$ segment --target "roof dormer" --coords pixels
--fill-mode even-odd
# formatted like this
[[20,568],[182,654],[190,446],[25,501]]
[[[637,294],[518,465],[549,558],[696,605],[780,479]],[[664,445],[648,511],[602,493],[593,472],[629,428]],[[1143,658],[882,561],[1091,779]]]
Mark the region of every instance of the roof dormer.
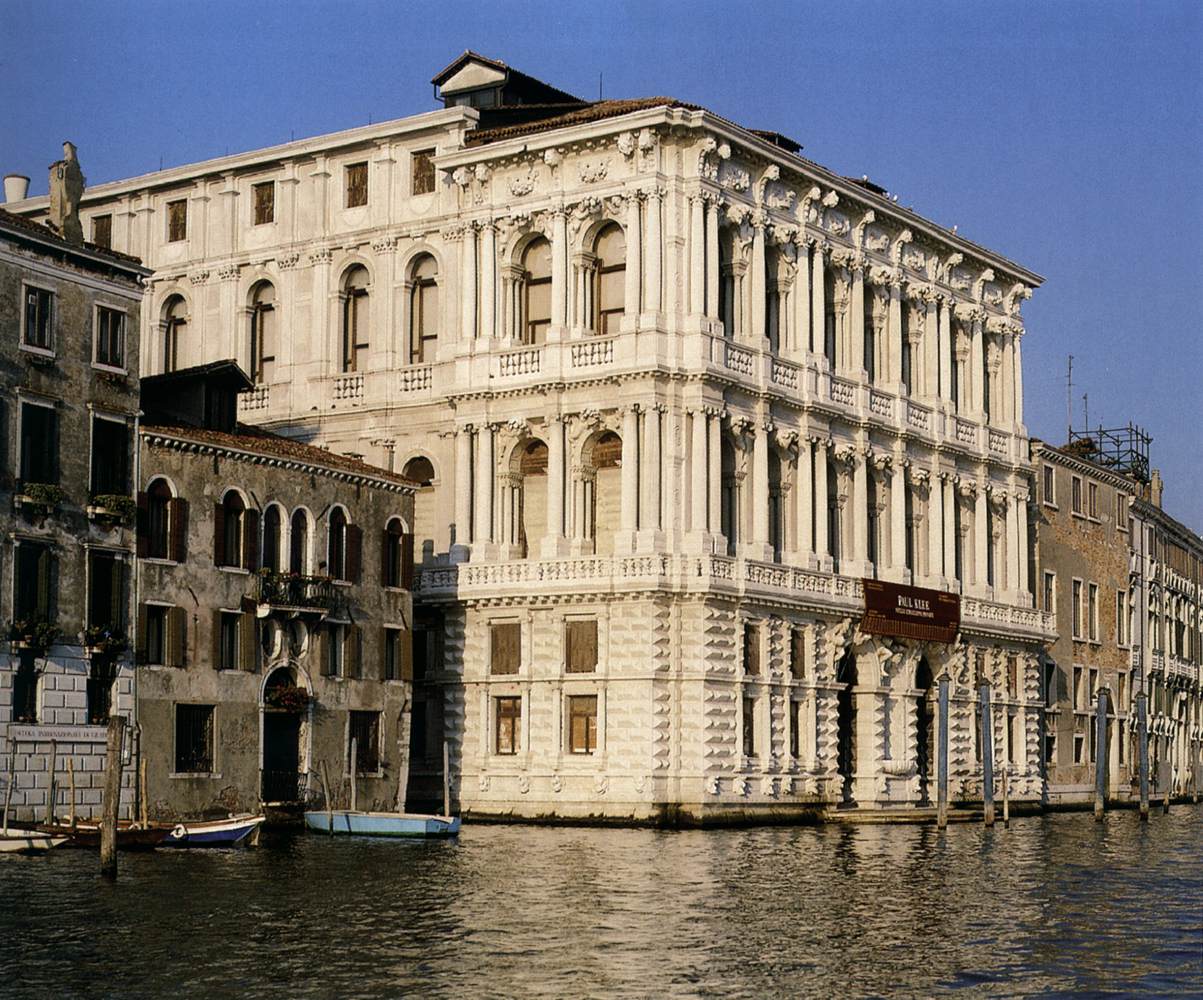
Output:
[[581,99],[509,67],[505,63],[487,58],[471,51],[466,51],[432,79],[438,95],[445,107],[462,106],[485,108],[513,105],[583,103]]

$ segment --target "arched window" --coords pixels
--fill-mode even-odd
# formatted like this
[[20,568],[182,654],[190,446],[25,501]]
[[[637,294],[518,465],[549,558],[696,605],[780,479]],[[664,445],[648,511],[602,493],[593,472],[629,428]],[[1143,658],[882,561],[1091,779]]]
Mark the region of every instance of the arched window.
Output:
[[720,232],[719,247],[719,316],[724,328],[724,335],[728,338],[734,337],[736,329],[735,280],[733,261],[733,240],[729,229],[724,229]]
[[247,541],[252,535],[250,523],[252,519],[241,496],[237,490],[230,489],[216,506],[215,515],[215,565],[238,568],[250,568],[247,553],[249,547]]
[[522,257],[524,291],[523,312],[523,342],[530,344],[544,344],[551,319],[551,244],[544,238],[538,238],[528,245]]
[[406,536],[400,518],[391,518],[384,529],[382,559],[382,585],[386,587],[407,587],[406,577],[412,574],[413,551],[411,535],[408,545],[408,560],[406,556],[407,549]]
[[273,504],[267,508],[264,514],[262,530],[263,538],[263,544],[262,567],[274,573],[280,572],[282,565],[282,536],[283,522],[280,508]]
[[626,247],[624,231],[617,223],[609,223],[599,232],[593,249],[597,258],[594,329],[599,336],[618,333],[625,305],[625,269]]
[[165,305],[163,315],[164,350],[163,357],[163,373],[173,372],[180,368],[183,357],[182,347],[187,325],[185,303],[182,297],[177,295],[169,299]]
[[416,259],[411,271],[410,312],[410,364],[422,364],[432,362],[437,344],[439,319],[439,304],[437,280],[437,265],[433,257],[427,254]]
[[734,447],[729,440],[723,439],[721,446],[721,530],[727,541],[729,555],[736,554],[738,544],[742,541],[739,529],[740,512],[739,495],[739,487],[736,474],[736,456]]
[[405,464],[403,475],[421,487],[428,487],[433,485],[434,473],[433,466],[429,459],[423,456],[417,456]]
[[828,462],[827,487],[828,546],[833,562],[833,571],[838,573],[843,549],[841,534],[842,528],[842,521],[839,503],[839,493],[837,469],[834,463]]
[[357,372],[365,369],[369,344],[368,273],[362,265],[355,265],[346,272],[343,281],[342,356],[342,372]]
[[147,491],[146,558],[169,559],[171,533],[170,528],[170,507],[172,499],[171,489],[166,480],[159,478],[152,482]]
[[835,277],[831,268],[824,268],[824,329],[823,352],[828,360],[831,369],[835,371],[837,360],[837,328],[835,296],[836,292]]
[[256,285],[252,293],[250,311],[250,355],[252,380],[258,384],[269,384],[272,380],[277,344],[274,286],[267,280]]
[[328,523],[328,536],[327,569],[330,576],[335,579],[344,579],[346,564],[346,547],[347,521],[346,516],[341,508],[337,507],[331,512]]
[[290,554],[289,569],[291,573],[302,575],[309,575],[309,519],[307,513],[302,509],[297,509],[292,515],[290,525]]

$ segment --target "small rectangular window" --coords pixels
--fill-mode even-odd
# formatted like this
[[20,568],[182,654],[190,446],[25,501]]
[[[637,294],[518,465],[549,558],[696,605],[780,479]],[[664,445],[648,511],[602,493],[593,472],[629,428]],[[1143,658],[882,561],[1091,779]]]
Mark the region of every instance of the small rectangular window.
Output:
[[346,181],[345,202],[347,208],[368,205],[368,166],[366,162],[347,165],[345,177]]
[[124,559],[115,553],[93,550],[88,553],[88,628],[117,635],[126,635],[126,567]]
[[1078,666],[1074,666],[1073,671],[1073,688],[1072,699],[1074,709],[1080,711],[1085,709],[1086,703],[1085,675],[1082,667]]
[[129,495],[130,434],[128,426],[124,420],[114,420],[93,415],[92,426],[91,477],[91,490],[93,497],[104,495]]
[[25,541],[17,543],[14,571],[14,597],[13,606],[14,622],[34,623],[54,619],[52,599],[55,573],[54,556],[48,544]]
[[116,677],[116,662],[110,655],[91,658],[86,685],[87,713],[89,725],[102,725],[108,722],[112,709]]
[[802,709],[802,703],[787,700],[787,723],[789,730],[789,752],[791,757],[798,758],[800,754],[800,713]]
[[520,666],[521,624],[516,621],[490,624],[490,673],[497,675],[518,674]]
[[801,629],[795,628],[790,631],[790,673],[793,678],[799,680],[804,679],[806,675],[805,652],[805,632]]
[[325,676],[334,677],[341,677],[344,673],[345,639],[346,627],[338,624],[327,625],[325,658],[323,664],[323,672]]
[[25,286],[25,301],[24,328],[22,332],[22,342],[25,346],[41,350],[49,351],[53,349],[52,335],[53,327],[54,295],[49,290]]
[[1076,639],[1083,638],[1082,620],[1083,586],[1081,580],[1073,580],[1072,585],[1072,637]]
[[749,623],[744,625],[743,634],[743,662],[745,674],[754,676],[760,673],[760,635],[758,626]]
[[569,709],[569,751],[575,754],[593,754],[597,747],[597,695],[579,695],[568,697]]
[[181,704],[176,706],[175,761],[174,773],[212,773],[214,769],[214,739],[213,727],[214,705]]
[[112,214],[93,216],[91,223],[92,236],[91,241],[95,246],[110,250],[112,243]]
[[219,657],[216,665],[218,670],[234,670],[238,668],[239,649],[238,626],[241,615],[237,612],[221,611],[219,615]]
[[1088,513],[1091,518],[1098,518],[1098,487],[1096,483],[1091,482],[1087,484],[1088,494]]
[[254,225],[262,225],[274,222],[274,192],[275,186],[273,180],[254,184],[252,188]]
[[1116,594],[1115,608],[1116,628],[1116,641],[1118,646],[1124,646],[1128,645],[1127,626],[1127,595],[1125,590],[1119,590]]
[[495,698],[495,753],[499,755],[513,755],[518,752],[520,744],[521,698],[508,696]]
[[383,680],[396,680],[401,678],[401,629],[386,627],[383,630]]
[[411,156],[412,175],[411,180],[411,194],[418,195],[433,192],[435,188],[435,171],[433,160],[435,149],[427,149],[413,152]]
[[1098,599],[1098,585],[1094,583],[1090,583],[1088,587],[1088,617],[1089,639],[1093,642],[1097,642],[1099,638]]
[[1071,508],[1074,514],[1083,514],[1082,479],[1078,476],[1073,476],[1071,484]]
[[1121,492],[1117,491],[1115,495],[1116,505],[1116,509],[1115,513],[1117,528],[1120,530],[1127,530],[1128,524],[1128,497]]
[[374,774],[380,771],[380,713],[376,711],[350,711],[349,716],[349,725],[348,760],[350,756],[350,739],[356,742],[356,774]]
[[12,684],[12,722],[17,723],[38,723],[38,680],[40,672],[36,650],[20,650],[16,660]]
[[1043,465],[1043,499],[1044,503],[1051,506],[1055,506],[1056,502],[1055,495],[1055,475],[1054,468],[1050,465]]
[[751,697],[743,697],[742,737],[742,749],[745,757],[756,757],[755,724],[755,714],[756,700]]
[[588,673],[595,672],[597,667],[598,624],[596,618],[587,620],[571,620],[565,622],[565,653],[566,671],[572,673]]
[[161,665],[166,664],[167,656],[168,608],[160,605],[146,605],[145,610],[145,663]]
[[21,405],[20,476],[23,484],[35,483],[48,484],[57,484],[59,480],[58,441],[58,413],[54,407],[25,402]]
[[1043,609],[1047,612],[1052,613],[1056,613],[1055,586],[1055,573],[1045,570],[1043,576]]
[[105,307],[97,307],[94,352],[94,360],[96,364],[121,369],[125,367],[124,347],[125,343],[125,316],[123,312]]
[[184,198],[167,203],[168,229],[168,242],[178,242],[187,239],[187,202]]

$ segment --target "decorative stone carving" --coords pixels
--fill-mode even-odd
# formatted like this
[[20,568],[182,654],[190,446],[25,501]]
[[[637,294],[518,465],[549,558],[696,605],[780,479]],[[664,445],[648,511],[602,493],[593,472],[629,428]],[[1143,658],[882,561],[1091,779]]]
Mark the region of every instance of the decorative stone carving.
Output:
[[461,165],[452,172],[452,181],[462,189],[466,189],[471,181],[472,175],[467,167]]
[[563,783],[561,776],[557,773],[552,775],[551,782],[551,788],[554,793],[558,793],[562,791]]
[[595,778],[594,789],[597,795],[604,795],[607,793],[609,785],[608,776],[604,774],[600,774]]
[[221,266],[216,273],[220,281],[236,280],[240,272],[240,266],[236,263],[230,263]]
[[206,283],[210,275],[210,270],[202,268],[192,271],[187,274],[187,280],[193,285],[202,285]]
[[519,775],[518,786],[520,793],[527,794],[530,789],[530,782],[529,777],[525,774]]
[[563,154],[561,150],[553,147],[544,151],[543,160],[550,168],[555,169],[559,167],[563,160]]
[[519,197],[527,195],[534,191],[538,182],[537,172],[534,164],[529,164],[525,172],[508,178],[508,188],[512,196]]
[[310,252],[309,257],[310,263],[314,265],[328,264],[333,260],[333,251],[329,248],[318,248]]
[[581,182],[589,184],[598,182],[606,178],[610,161],[603,159],[591,161],[583,161],[578,168],[578,175]]
[[[622,156],[629,159],[634,154],[636,147],[636,143],[635,136],[630,132],[623,132],[616,138],[616,146]],[[713,138],[706,140],[713,144]],[[705,150],[701,155],[705,157]]]
[[297,251],[280,255],[276,260],[277,267],[281,270],[289,270],[296,266],[300,259],[300,255]]
[[478,787],[481,792],[488,792],[490,787],[490,776],[485,773],[481,773],[478,778]]
[[750,175],[747,170],[732,162],[724,162],[719,166],[718,181],[721,186],[740,192],[747,191],[751,183]]

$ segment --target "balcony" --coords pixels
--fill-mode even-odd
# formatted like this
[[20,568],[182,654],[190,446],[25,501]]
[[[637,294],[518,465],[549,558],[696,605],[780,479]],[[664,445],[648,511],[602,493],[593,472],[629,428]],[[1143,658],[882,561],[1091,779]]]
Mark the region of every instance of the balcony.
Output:
[[342,599],[338,589],[330,578],[268,572],[260,574],[258,600],[260,617],[264,617],[273,610],[279,610],[326,615],[337,609],[341,605]]

